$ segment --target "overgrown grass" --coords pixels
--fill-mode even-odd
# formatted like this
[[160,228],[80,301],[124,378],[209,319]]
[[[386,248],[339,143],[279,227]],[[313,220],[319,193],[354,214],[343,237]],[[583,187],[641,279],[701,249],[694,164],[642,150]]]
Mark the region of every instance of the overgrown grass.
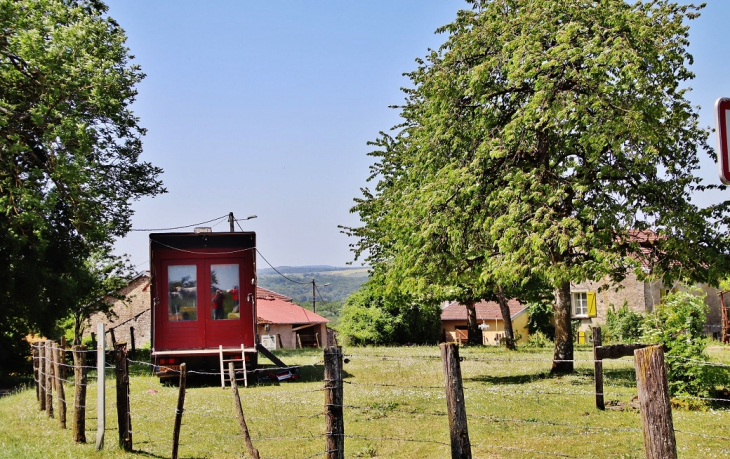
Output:
[[[594,407],[592,357],[590,348],[578,348],[576,373],[561,377],[549,376],[551,350],[530,349],[511,353],[499,348],[460,348],[470,435],[474,457],[501,458],[549,457],[555,454],[584,458],[644,458],[640,413],[630,405],[636,391],[632,359],[606,360],[604,364],[606,402],[618,409],[598,410]],[[441,359],[437,346],[390,348],[346,348],[344,397],[346,457],[419,458],[449,457],[449,439]],[[96,420],[96,391],[93,371],[88,394],[87,445],[73,445],[70,430],[59,430],[57,419],[49,419],[38,410],[34,390],[26,390],[0,399],[0,458],[170,457],[173,422],[178,393],[177,387],[160,385],[144,366],[135,365],[131,382],[131,394],[134,455],[118,450],[112,371],[107,374],[107,415],[106,448],[101,452],[94,451]],[[282,351],[279,356],[289,364],[304,365],[299,383],[265,384],[239,389],[252,438],[263,457],[301,458],[322,456],[324,445],[322,354],[320,350]],[[187,391],[179,454],[185,458],[224,458],[245,456],[230,389],[223,391],[215,377],[206,381],[196,381]],[[730,457],[730,404],[720,404],[703,411],[674,410],[673,416],[680,458]],[[714,346],[710,350],[713,362],[730,363],[730,346]],[[72,387],[67,385],[66,392],[72,394]]]

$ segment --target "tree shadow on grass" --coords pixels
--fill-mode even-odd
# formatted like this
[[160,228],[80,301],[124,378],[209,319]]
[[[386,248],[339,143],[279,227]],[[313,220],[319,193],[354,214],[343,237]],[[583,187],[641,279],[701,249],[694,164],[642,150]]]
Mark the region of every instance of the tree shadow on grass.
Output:
[[604,385],[632,388],[636,388],[636,373],[634,368],[612,368],[606,369],[604,365],[603,373],[604,375]]
[[519,385],[533,382],[544,379],[550,378],[550,374],[546,372],[537,373],[514,375],[497,376],[487,375],[481,375],[468,378],[464,378],[464,381],[475,382],[479,382],[487,384],[500,385]]

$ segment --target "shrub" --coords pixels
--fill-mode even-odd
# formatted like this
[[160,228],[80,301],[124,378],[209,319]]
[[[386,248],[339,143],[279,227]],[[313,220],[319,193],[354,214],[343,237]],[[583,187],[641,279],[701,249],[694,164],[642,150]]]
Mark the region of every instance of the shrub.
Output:
[[363,292],[356,292],[346,301],[342,311],[342,318],[337,330],[347,337],[348,344],[353,345],[383,345],[391,342],[393,335],[393,317],[381,308],[373,304],[363,304],[360,300],[366,300],[365,295]]
[[528,331],[531,336],[539,332],[545,337],[550,340],[553,340],[555,335],[555,328],[553,322],[553,306],[549,303],[542,302],[528,304]]
[[552,347],[554,343],[550,338],[541,331],[538,330],[530,334],[528,341],[524,346],[531,348],[537,348]]
[[643,341],[649,343],[660,343],[666,346],[665,358],[668,371],[669,389],[673,396],[685,395],[703,397],[709,396],[714,390],[721,377],[720,369],[704,364],[710,360],[705,351],[708,341],[703,332],[707,307],[704,301],[704,294],[697,290],[672,293],[668,294],[664,302],[657,306],[654,312],[646,317],[642,325]]
[[645,315],[630,310],[626,301],[617,311],[613,305],[607,312],[607,319],[602,331],[606,339],[612,342],[638,342],[642,335],[642,325],[645,319]]
[[418,301],[407,295],[392,294],[384,295],[377,284],[368,282],[346,300],[342,310],[341,323],[335,328],[347,338],[349,345],[421,344],[437,343],[441,325],[440,316],[441,310],[438,304]]

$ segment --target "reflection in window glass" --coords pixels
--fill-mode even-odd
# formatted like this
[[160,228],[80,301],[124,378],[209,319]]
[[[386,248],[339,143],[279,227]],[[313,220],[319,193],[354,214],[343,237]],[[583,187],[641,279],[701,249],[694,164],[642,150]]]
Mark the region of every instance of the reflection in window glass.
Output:
[[239,269],[238,264],[219,264],[217,265],[211,265],[211,312],[213,320],[230,319],[240,319]]
[[197,290],[196,265],[172,265],[168,267],[168,301],[169,305],[168,318],[169,321],[192,321],[197,320]]

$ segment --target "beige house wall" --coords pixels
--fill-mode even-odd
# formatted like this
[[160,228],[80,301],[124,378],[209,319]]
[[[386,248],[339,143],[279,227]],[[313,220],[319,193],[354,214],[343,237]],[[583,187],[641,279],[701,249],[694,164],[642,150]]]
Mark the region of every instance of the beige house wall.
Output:
[[[277,349],[295,349],[297,346],[296,333],[298,332],[292,330],[302,325],[298,325],[295,327],[290,324],[269,324],[269,332],[266,331],[266,324],[257,324],[257,331],[260,336],[269,335],[274,336],[279,335],[281,342],[277,341]],[[327,331],[326,324],[316,324],[309,328],[314,329],[312,333],[319,333],[320,347],[324,347],[328,346],[327,339]]]
[[[581,323],[578,330],[587,330],[592,327],[597,327],[606,322],[607,312],[611,307],[618,308],[622,307],[625,301],[631,311],[639,313],[648,313],[653,311],[655,306],[661,302],[661,290],[671,288],[663,285],[662,281],[640,281],[635,274],[631,273],[620,284],[611,284],[606,280],[595,282],[571,283],[571,292],[596,292],[596,308],[597,316],[592,318],[580,318]],[[706,295],[705,302],[708,306],[707,324],[715,325],[720,323],[720,301],[717,289],[703,284],[701,288]],[[608,288],[603,291],[599,290],[608,283]],[[685,290],[681,286],[679,290]]]
[[[504,324],[500,318],[496,320],[485,320],[484,324],[490,327],[482,330],[483,345],[498,345],[497,335],[503,337],[505,333]],[[517,338],[516,343],[526,343],[529,339],[529,334],[527,326],[528,318],[528,312],[525,310],[512,319],[513,331]],[[454,321],[451,320],[442,322],[442,327],[444,331],[447,342],[457,342],[457,332],[456,327],[464,327],[468,324],[466,320],[460,321]]]
[[[131,347],[130,327],[134,328],[135,347],[140,348],[148,345],[151,341],[151,315],[150,306],[149,277],[142,276],[135,279],[126,287],[119,292],[127,297],[126,301],[117,300],[113,301],[112,311],[118,316],[110,321],[105,314],[99,313],[94,314],[89,318],[83,336],[88,337],[92,332],[96,333],[98,323],[104,323],[107,331],[112,327],[116,327],[114,331],[116,342],[127,342]],[[107,347],[111,347],[111,338],[108,332],[106,338]]]

